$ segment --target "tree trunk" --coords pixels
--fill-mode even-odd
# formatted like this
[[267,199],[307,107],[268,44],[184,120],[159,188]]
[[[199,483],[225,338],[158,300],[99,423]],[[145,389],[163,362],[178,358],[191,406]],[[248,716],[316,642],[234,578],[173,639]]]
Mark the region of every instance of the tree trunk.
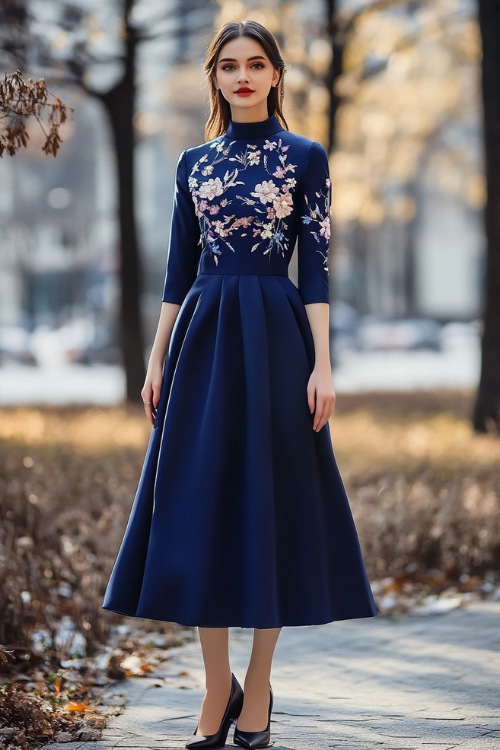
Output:
[[142,284],[142,279],[135,210],[135,195],[134,156],[135,137],[133,123],[135,108],[135,63],[136,41],[134,31],[127,24],[127,37],[125,47],[124,75],[114,88],[99,96],[109,115],[117,160],[120,252],[121,267],[120,272],[121,291],[120,300],[120,338],[126,381],[126,400],[134,403],[139,399],[145,376],[144,357],[144,339],[140,303]]
[[484,147],[487,189],[487,199],[485,211],[485,222],[487,249],[486,264],[486,280],[482,343],[481,375],[473,417],[473,428],[479,432],[500,432],[500,46],[498,42],[500,35],[500,3],[496,0],[479,0],[479,20],[483,43],[482,86],[484,113]]
[[335,124],[336,116],[340,103],[340,99],[336,92],[336,82],[342,73],[343,67],[343,58],[345,46],[345,36],[339,27],[338,18],[338,5],[337,0],[325,0],[326,12],[326,23],[327,33],[332,45],[332,60],[325,81],[329,97],[329,128],[327,149],[328,153],[332,153],[335,147]]

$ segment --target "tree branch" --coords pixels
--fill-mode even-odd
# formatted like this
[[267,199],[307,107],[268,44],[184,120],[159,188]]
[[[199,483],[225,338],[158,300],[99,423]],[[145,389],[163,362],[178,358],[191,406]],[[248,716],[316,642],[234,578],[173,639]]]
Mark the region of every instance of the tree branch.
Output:
[[[74,110],[66,105],[57,97],[48,92],[44,78],[37,81],[23,79],[20,69],[13,74],[5,74],[4,79],[0,84],[0,118],[7,121],[0,129],[0,158],[5,153],[12,156],[22,147],[26,147],[29,137],[25,123],[31,118],[36,120],[44,133],[45,139],[42,149],[45,153],[55,156],[62,142],[59,135],[59,128],[68,119],[68,115],[73,114]],[[44,115],[49,127],[48,132],[44,126]]]

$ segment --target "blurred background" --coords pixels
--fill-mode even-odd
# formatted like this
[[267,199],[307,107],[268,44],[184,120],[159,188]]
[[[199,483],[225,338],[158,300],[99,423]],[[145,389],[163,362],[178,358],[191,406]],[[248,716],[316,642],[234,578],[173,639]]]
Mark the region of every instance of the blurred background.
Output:
[[[167,645],[179,642],[173,625],[124,618],[101,610],[102,598],[130,511],[150,430],[139,401],[145,365],[160,310],[177,158],[182,149],[201,143],[209,106],[201,64],[213,32],[225,21],[253,18],[275,33],[287,64],[285,113],[290,129],[321,142],[329,153],[332,181],[331,342],[338,402],[331,426],[336,456],[346,485],[380,613],[443,613],[474,598],[500,598],[500,224],[500,4],[497,0],[177,0],[1,0],[0,5],[0,60],[3,73],[44,80],[51,95],[75,111],[58,132],[63,141],[54,159],[55,137],[41,108],[25,119],[29,141],[13,131],[12,105],[18,94],[0,85],[0,259],[0,644],[12,646],[14,665],[0,652],[0,678],[35,668],[40,700],[69,695],[82,669],[107,665],[108,675],[125,675],[123,654],[134,654],[136,674],[148,672],[143,647],[168,632]],[[118,642],[122,654],[108,655]]]
[[[30,147],[0,162],[0,403],[119,403],[125,398],[138,401],[144,373],[141,350],[146,358],[158,318],[166,258],[175,164],[180,150],[201,142],[209,104],[202,71],[202,59],[214,28],[228,19],[252,17],[268,26],[277,37],[287,64],[285,114],[291,129],[322,142],[331,156],[335,233],[331,248],[332,340],[338,391],[475,386],[479,376],[479,343],[485,263],[483,206],[485,201],[480,88],[481,45],[475,0],[399,1],[319,0],[275,2],[122,0],[92,1],[9,0],[5,1],[1,26],[3,67],[47,78],[49,90],[75,109],[74,119],[61,128],[63,144],[55,160],[47,157],[39,148],[43,133],[35,120],[29,125]],[[120,298],[126,308],[120,317]]]

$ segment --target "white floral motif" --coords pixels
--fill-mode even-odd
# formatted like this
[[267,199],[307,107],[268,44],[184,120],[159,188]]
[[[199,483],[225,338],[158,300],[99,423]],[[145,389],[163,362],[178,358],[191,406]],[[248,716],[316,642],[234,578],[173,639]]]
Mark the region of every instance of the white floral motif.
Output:
[[211,200],[215,197],[220,195],[224,193],[222,181],[217,176],[214,180],[212,178],[205,182],[202,182],[199,188],[199,193],[200,197],[205,198]]
[[329,266],[329,245],[331,225],[330,206],[330,199],[331,181],[327,177],[325,181],[326,191],[318,190],[315,194],[316,198],[321,199],[323,208],[321,210],[317,202],[313,206],[307,195],[304,195],[305,202],[308,208],[309,214],[301,217],[303,224],[310,225],[316,223],[319,227],[319,232],[311,230],[311,234],[320,246],[317,252],[323,257],[323,268],[328,274]]
[[273,224],[271,223],[267,223],[269,224],[263,224],[263,227],[261,231],[261,235],[263,239],[270,238],[272,237],[272,230]]
[[260,162],[260,151],[251,151],[248,157],[248,161],[249,165],[253,166],[254,165],[258,165]]
[[278,194],[280,189],[275,185],[273,181],[264,181],[255,186],[255,191],[250,193],[251,195],[260,199],[261,203],[265,204],[269,202],[272,203]]

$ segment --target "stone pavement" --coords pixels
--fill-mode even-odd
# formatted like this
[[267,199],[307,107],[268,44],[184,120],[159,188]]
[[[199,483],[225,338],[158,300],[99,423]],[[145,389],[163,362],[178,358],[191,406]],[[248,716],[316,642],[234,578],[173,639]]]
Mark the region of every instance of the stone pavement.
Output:
[[[421,749],[500,750],[500,603],[478,602],[442,615],[419,617],[408,615],[396,620],[385,617],[341,622],[318,626],[283,629],[276,648],[271,681],[275,695],[271,726],[274,750],[316,750],[320,748],[341,748],[345,750],[396,750]],[[180,648],[150,677],[133,679],[113,685],[113,691],[127,693],[128,702],[122,714],[112,719],[99,742],[52,743],[46,746],[52,750],[111,750],[115,748],[131,750],[181,750],[195,728],[204,688],[204,675],[198,639]],[[252,631],[233,628],[230,633],[232,668],[242,684],[250,652]],[[233,748],[231,728],[227,745]]]

